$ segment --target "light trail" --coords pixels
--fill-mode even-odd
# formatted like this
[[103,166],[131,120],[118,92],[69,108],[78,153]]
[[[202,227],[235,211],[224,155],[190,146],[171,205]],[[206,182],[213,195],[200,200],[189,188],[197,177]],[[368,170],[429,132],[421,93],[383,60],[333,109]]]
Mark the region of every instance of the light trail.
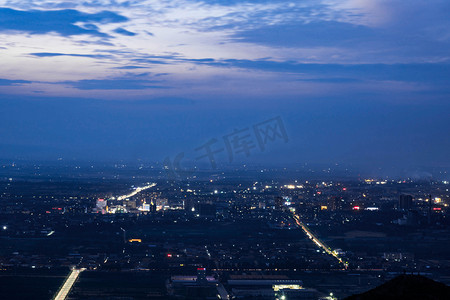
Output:
[[142,187],[140,187],[136,188],[134,191],[129,194],[124,195],[117,197],[117,200],[124,200],[124,199],[132,197],[141,192],[152,187],[156,186],[156,183],[153,183],[146,186]]
[[323,249],[326,253],[336,258],[340,263],[344,265],[345,269],[349,268],[348,267],[348,262],[344,262],[338,255],[336,251],[332,251],[330,247],[329,247],[317,237],[309,230],[307,226],[302,223],[298,215],[294,214],[294,218],[296,222],[302,229],[306,234],[318,247]]
[[56,300],[62,300],[66,299],[69,293],[77,279],[80,273],[86,269],[83,268],[81,269],[72,269],[71,273],[69,275],[66,279],[63,285],[56,295],[53,299]]

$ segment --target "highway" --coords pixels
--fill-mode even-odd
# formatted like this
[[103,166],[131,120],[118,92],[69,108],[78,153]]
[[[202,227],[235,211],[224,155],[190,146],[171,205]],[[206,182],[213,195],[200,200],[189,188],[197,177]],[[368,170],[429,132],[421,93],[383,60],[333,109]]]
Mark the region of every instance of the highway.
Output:
[[295,214],[294,213],[294,218],[296,222],[302,229],[306,234],[318,247],[323,249],[326,253],[336,258],[340,263],[344,265],[344,266],[346,270],[348,266],[348,262],[344,262],[338,255],[338,254],[329,247],[310,231],[308,227],[301,222],[299,216]]
[[153,183],[146,186],[142,187],[140,187],[136,188],[134,191],[128,194],[120,196],[117,197],[117,200],[123,200],[130,197],[134,196],[142,191],[143,191],[152,187],[156,186],[156,183]]
[[80,273],[85,270],[84,268],[80,269],[76,269],[74,268],[66,279],[63,285],[53,299],[56,300],[65,300],[77,279]]

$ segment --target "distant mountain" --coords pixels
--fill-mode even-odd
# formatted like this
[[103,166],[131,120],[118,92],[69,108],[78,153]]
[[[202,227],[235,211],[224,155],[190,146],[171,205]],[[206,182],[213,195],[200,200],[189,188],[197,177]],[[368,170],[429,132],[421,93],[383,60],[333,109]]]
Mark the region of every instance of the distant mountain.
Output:
[[450,299],[450,286],[432,280],[426,277],[418,275],[401,275],[373,289],[361,294],[351,296],[344,299],[345,300],[377,300],[381,299],[386,300],[401,300],[405,299],[412,300],[446,300]]

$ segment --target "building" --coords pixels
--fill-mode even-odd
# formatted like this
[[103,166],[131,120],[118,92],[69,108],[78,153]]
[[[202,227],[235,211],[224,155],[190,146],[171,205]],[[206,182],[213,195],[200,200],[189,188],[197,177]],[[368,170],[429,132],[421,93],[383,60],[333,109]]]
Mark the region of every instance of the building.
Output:
[[275,209],[280,210],[282,210],[285,200],[283,199],[284,198],[279,196],[275,198]]
[[99,198],[96,202],[96,209],[95,207],[96,212],[104,214],[107,212],[107,201],[105,199]]
[[167,284],[167,290],[169,295],[176,298],[181,299],[208,299],[215,300],[219,298],[218,296],[221,295],[220,299],[228,299],[228,295],[226,291],[223,287],[214,277],[210,276],[206,276],[206,268],[197,268],[197,276],[172,276]]
[[343,208],[343,202],[344,202],[342,198],[337,196],[331,196],[333,197],[329,197],[327,201],[327,205],[326,205],[328,210],[333,211],[342,210]]
[[159,198],[154,202],[156,205],[156,210],[164,210],[169,209],[168,199],[164,198]]
[[265,299],[296,299],[313,300],[318,299],[318,294],[316,290],[302,287],[302,280],[291,279],[283,275],[230,275],[230,278],[227,283],[228,290],[230,290],[232,295],[235,299],[246,299],[250,298]]
[[412,208],[413,206],[413,199],[411,195],[400,195],[399,199],[399,203],[398,208],[401,210],[408,210]]
[[125,205],[128,210],[136,209],[136,201],[134,200],[127,200],[126,202],[125,200]]
[[188,198],[183,201],[184,207],[185,210],[190,212],[194,212],[196,211],[196,207],[198,203],[198,201],[191,198]]

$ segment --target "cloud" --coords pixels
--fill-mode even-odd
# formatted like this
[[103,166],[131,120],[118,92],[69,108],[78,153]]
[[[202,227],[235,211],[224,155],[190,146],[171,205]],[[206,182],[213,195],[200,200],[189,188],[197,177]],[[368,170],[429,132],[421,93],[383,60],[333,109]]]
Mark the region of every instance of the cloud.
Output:
[[99,59],[106,58],[112,58],[112,56],[110,55],[90,54],[83,54],[63,53],[52,53],[44,52],[41,52],[37,53],[30,53],[30,55],[38,57],[52,57],[63,56],[80,57],[95,58]]
[[[8,8],[0,8],[0,31],[21,31],[36,34],[44,34],[52,32],[56,32],[63,36],[69,36],[85,34],[104,37],[108,35],[99,31],[97,27],[93,23],[99,23],[103,24],[110,23],[118,23],[127,21],[127,18],[116,13],[108,11],[104,11],[90,14],[71,9],[61,10],[50,10],[46,11],[40,10],[21,11]],[[86,25],[75,25],[83,22]]]
[[138,102],[134,102],[135,105],[145,106],[150,105],[192,105],[196,103],[194,100],[188,98],[180,97],[158,97],[160,98],[156,98],[148,100],[143,100]]
[[[230,59],[226,60],[218,60],[211,63],[210,65],[226,67],[236,67],[244,69],[251,69],[271,72],[294,73],[310,76],[325,76],[325,81],[329,80],[330,76],[336,76],[336,78],[343,78],[347,81],[351,79],[384,80],[431,83],[444,83],[450,81],[450,64],[436,63],[410,64],[330,64],[300,63],[289,61],[253,60],[245,60]],[[199,63],[204,63],[200,59]]]
[[127,66],[114,67],[116,68],[114,69],[120,69],[127,70],[138,69],[147,68],[142,66],[127,65]]
[[313,78],[299,79],[299,81],[313,82],[326,83],[336,83],[340,84],[347,83],[352,83],[364,81],[362,79],[354,78],[334,77],[327,77],[325,78]]
[[31,83],[30,81],[22,80],[17,80],[1,79],[0,77],[0,86],[19,86],[25,84]]
[[105,79],[101,80],[89,80],[71,81],[61,82],[71,86],[77,89],[84,90],[133,90],[156,89],[167,89],[170,87],[160,85],[156,85],[156,83],[160,83],[160,81],[145,80],[137,79]]
[[347,23],[332,21],[316,21],[318,22],[281,24],[265,26],[250,30],[237,32],[234,36],[240,41],[276,46],[299,47],[332,46],[347,46],[373,39],[376,35],[374,29],[364,26]]
[[[448,80],[449,47],[447,30],[442,28],[449,22],[442,19],[447,5],[441,0],[436,1],[439,9],[433,8],[421,0],[402,10],[403,2],[393,0],[391,4],[384,0],[372,5],[370,1],[352,0],[285,1],[281,0],[230,0],[118,1],[102,0],[67,3],[57,8],[55,1],[10,0],[7,8],[0,9],[0,33],[9,43],[4,45],[5,70],[16,69],[17,78],[49,83],[62,82],[79,90],[56,87],[54,93],[76,93],[86,95],[82,90],[147,89],[164,87],[159,83],[146,80],[146,76],[123,78],[124,72],[136,73],[141,69],[151,69],[153,78],[159,74],[170,74],[164,84],[175,88],[177,96],[191,92],[208,94],[213,90],[239,94],[249,92],[244,86],[274,86],[274,92],[281,82],[292,87],[299,85],[324,86],[330,82],[334,89],[337,84],[366,86],[368,81],[398,81],[442,85]],[[366,20],[385,15],[384,27]],[[419,24],[407,23],[416,15]],[[111,92],[97,93],[108,98]],[[418,15],[421,7],[426,16]],[[94,37],[87,38],[81,35],[89,34]],[[42,86],[34,87],[47,92]],[[59,56],[61,59],[44,59]],[[5,72],[1,77],[10,78]],[[17,92],[26,92],[27,87]],[[437,13],[438,22],[433,19]],[[21,32],[32,33],[25,36]]]
[[136,33],[131,32],[122,28],[118,28],[114,30],[114,32],[122,35],[129,36],[135,36],[136,34]]
[[157,58],[155,57],[154,59],[142,58],[132,59],[133,62],[147,64],[159,64],[163,65],[168,64],[170,63],[165,60],[167,59],[161,58]]

